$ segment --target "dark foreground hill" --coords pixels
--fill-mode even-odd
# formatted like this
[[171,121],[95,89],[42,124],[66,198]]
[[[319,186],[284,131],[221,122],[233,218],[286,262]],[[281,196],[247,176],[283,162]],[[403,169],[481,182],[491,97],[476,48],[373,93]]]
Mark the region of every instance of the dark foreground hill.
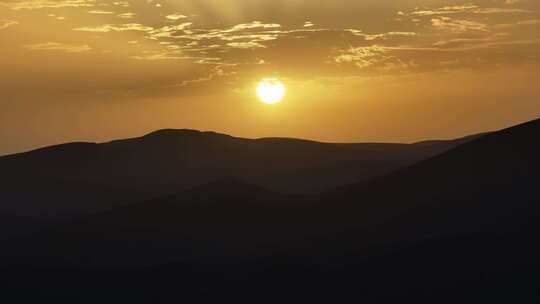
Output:
[[409,167],[368,182],[355,184],[327,193],[309,196],[279,194],[235,181],[221,181],[169,196],[78,219],[45,232],[9,243],[3,252],[4,272],[8,277],[4,286],[37,288],[43,295],[73,299],[82,296],[82,301],[131,301],[167,303],[181,301],[206,303],[231,299],[260,303],[291,302],[345,302],[386,303],[407,302],[450,303],[539,303],[540,247],[537,241],[540,230],[539,158],[540,152],[540,119],[487,135]]
[[477,135],[449,141],[437,141],[414,144],[332,144],[294,139],[270,138],[250,140],[216,133],[188,130],[161,130],[142,137],[100,144],[88,143],[73,143],[49,147],[25,153],[0,157],[0,239],[21,233],[35,230],[49,223],[79,215],[90,214],[112,208],[167,195],[225,178],[233,178],[276,191],[290,193],[302,193],[319,192],[332,187],[369,179],[385,174],[440,153],[481,136]]

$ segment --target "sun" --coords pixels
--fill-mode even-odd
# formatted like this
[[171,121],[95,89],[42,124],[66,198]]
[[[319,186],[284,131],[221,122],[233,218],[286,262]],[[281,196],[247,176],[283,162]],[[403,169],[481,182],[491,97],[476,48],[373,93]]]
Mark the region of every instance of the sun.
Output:
[[258,85],[257,90],[257,95],[261,101],[267,104],[275,104],[281,101],[285,95],[286,90],[284,84],[276,78],[266,78],[261,81]]

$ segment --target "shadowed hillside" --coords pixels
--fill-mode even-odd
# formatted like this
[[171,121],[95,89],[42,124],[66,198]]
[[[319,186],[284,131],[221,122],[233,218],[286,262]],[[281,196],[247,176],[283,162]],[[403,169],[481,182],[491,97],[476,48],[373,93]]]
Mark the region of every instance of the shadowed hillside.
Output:
[[202,132],[191,130],[160,130],[139,138],[120,140],[102,144],[84,143],[74,143],[50,147],[15,155],[0,157],[1,176],[5,179],[20,176],[26,178],[30,176],[86,183],[133,190],[143,190],[149,193],[161,195],[203,184],[222,178],[238,178],[275,190],[291,192],[321,191],[332,187],[378,176],[445,151],[481,135],[448,141],[437,141],[430,144],[333,144],[294,139],[278,138],[246,139],[210,132]]
[[536,288],[535,278],[540,268],[537,258],[540,249],[534,240],[540,231],[540,196],[538,192],[540,143],[534,139],[540,132],[540,119],[484,136],[434,157],[372,181],[350,185],[325,194],[306,196],[279,194],[232,180],[220,181],[166,197],[82,218],[10,244],[2,259],[14,270],[42,268],[63,269],[79,275],[100,275],[120,266],[161,277],[158,281],[132,282],[125,276],[127,272],[111,272],[133,284],[142,284],[148,289],[142,295],[160,293],[164,302],[175,297],[170,280],[181,282],[185,295],[217,300],[220,294],[243,294],[247,298],[275,291],[262,300],[275,301],[285,294],[306,300],[357,299],[377,303],[402,299],[476,303],[484,301],[503,303],[517,299],[522,303],[534,303]]
[[9,219],[0,224],[0,238],[26,231],[30,231],[44,224],[77,215],[88,214],[177,192],[225,178],[234,178],[275,191],[289,193],[319,192],[333,187],[376,177],[445,151],[481,135],[449,141],[438,141],[431,144],[332,144],[285,138],[246,139],[210,132],[202,132],[191,130],[160,130],[139,138],[115,141],[101,144],[87,143],[73,143],[49,147],[25,153],[0,157],[0,182],[3,186],[0,209],[0,216],[7,219],[18,218],[18,224]]

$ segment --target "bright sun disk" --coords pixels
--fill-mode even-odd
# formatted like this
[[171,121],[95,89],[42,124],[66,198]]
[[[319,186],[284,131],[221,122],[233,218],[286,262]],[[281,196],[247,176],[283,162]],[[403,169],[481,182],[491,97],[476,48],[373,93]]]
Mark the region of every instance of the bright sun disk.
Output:
[[286,89],[283,83],[277,79],[273,78],[266,78],[261,81],[258,85],[257,90],[257,95],[261,101],[267,104],[274,104],[280,102],[283,98],[285,94]]

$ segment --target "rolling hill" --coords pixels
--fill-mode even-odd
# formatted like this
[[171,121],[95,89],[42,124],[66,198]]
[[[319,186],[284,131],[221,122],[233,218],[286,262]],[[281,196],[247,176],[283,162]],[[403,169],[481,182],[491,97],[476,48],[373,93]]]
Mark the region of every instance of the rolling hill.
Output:
[[285,138],[244,139],[216,133],[190,130],[160,130],[142,137],[99,144],[91,143],[72,143],[44,148],[24,153],[0,157],[0,181],[2,188],[0,211],[1,222],[0,239],[35,230],[39,227],[75,216],[89,214],[174,193],[225,178],[234,178],[275,191],[289,193],[311,193],[362,180],[368,180],[445,151],[481,135],[454,140],[414,144],[332,144]]
[[76,290],[99,290],[85,293],[87,301],[105,298],[113,302],[120,300],[166,302],[179,299],[205,302],[234,297],[239,300],[266,303],[301,301],[321,302],[338,301],[363,301],[369,303],[394,303],[398,301],[435,303],[509,303],[537,303],[540,246],[535,241],[540,230],[540,195],[538,191],[540,142],[535,140],[540,131],[540,119],[480,137],[437,155],[383,176],[316,194],[282,194],[232,179],[220,180],[166,196],[78,218],[40,233],[10,242],[2,254],[3,271],[11,277],[6,285],[14,288],[31,284],[50,296],[56,295],[54,286],[71,286]]

